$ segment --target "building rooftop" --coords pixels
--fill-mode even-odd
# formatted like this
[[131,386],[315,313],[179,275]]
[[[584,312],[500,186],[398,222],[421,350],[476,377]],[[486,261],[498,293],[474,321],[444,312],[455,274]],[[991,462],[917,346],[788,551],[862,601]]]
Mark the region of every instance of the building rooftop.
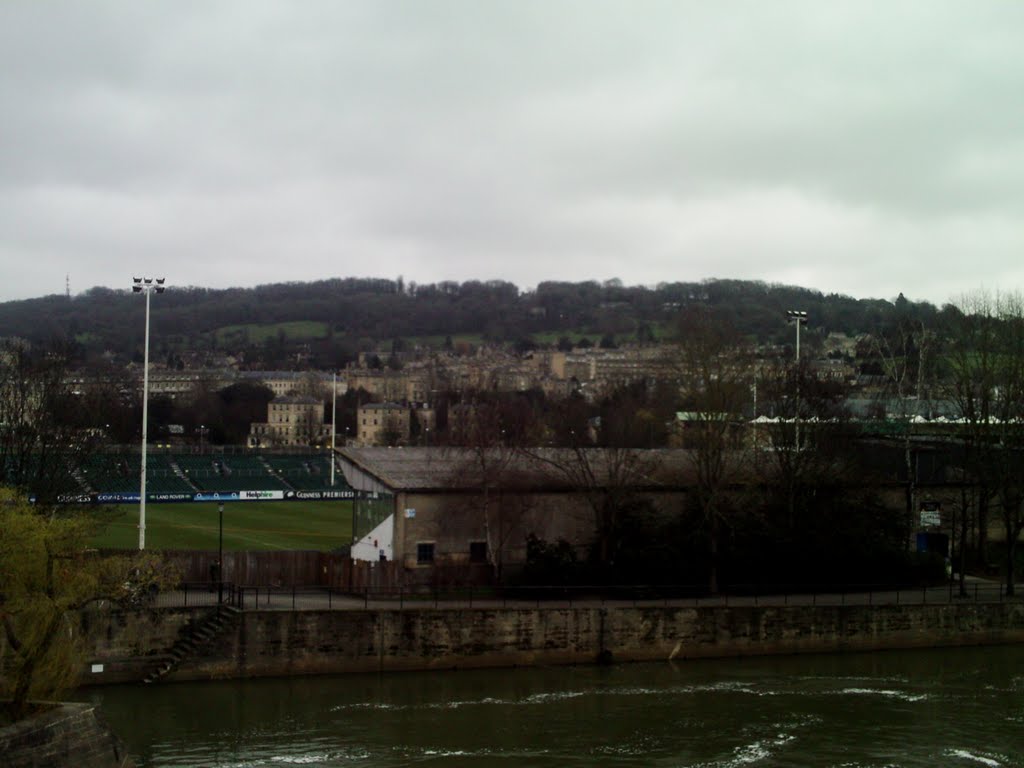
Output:
[[578,490],[585,487],[600,488],[612,485],[627,485],[638,490],[683,488],[693,473],[691,451],[679,449],[612,449],[590,448],[580,450],[547,448],[524,449],[496,448],[479,450],[455,447],[349,447],[337,450],[350,483],[360,488],[353,480],[357,476],[363,479],[362,490],[401,491],[468,491],[481,489],[485,477],[491,478],[492,485],[515,490],[556,491]]

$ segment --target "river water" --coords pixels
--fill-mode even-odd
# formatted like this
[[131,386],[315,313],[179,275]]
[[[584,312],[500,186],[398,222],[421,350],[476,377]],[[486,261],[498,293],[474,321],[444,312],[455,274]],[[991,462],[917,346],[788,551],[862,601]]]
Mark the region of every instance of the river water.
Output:
[[98,703],[140,766],[331,766],[670,766],[674,767],[817,766],[841,768],[897,766],[960,766],[997,768],[1024,765],[1024,645],[983,648],[636,664],[596,667],[454,671],[107,687],[83,691],[82,698]]

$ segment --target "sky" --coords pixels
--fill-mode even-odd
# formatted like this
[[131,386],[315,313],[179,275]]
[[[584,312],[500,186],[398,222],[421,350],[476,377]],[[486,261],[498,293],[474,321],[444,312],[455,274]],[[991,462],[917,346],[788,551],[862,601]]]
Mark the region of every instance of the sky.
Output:
[[1008,0],[700,1],[500,0],[108,1],[4,0],[0,16],[0,302],[102,286],[127,287],[132,276],[165,276],[169,285],[223,287],[344,277],[403,277],[406,283],[502,279],[527,290],[546,280],[620,280],[628,286],[718,278],[762,280],[863,297],[947,301],[973,289],[1018,290],[1024,283],[1024,5]]

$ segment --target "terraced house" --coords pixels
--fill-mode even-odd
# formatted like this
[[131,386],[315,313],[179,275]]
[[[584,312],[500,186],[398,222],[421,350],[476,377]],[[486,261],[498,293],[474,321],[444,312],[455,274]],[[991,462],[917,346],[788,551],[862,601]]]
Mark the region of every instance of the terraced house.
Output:
[[267,422],[254,422],[250,427],[249,447],[272,446],[305,446],[322,444],[330,439],[330,424],[324,423],[324,406],[321,400],[306,396],[277,397],[268,404]]

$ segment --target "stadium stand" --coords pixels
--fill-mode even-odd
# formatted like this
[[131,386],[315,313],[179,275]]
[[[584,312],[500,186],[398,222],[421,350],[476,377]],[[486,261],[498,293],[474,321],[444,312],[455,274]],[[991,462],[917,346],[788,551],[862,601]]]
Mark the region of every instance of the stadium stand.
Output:
[[[152,493],[184,493],[253,490],[322,490],[330,487],[330,457],[324,454],[262,454],[223,452],[187,453],[147,452],[147,492]],[[85,491],[97,493],[138,493],[141,458],[137,449],[95,454],[89,457],[74,475]],[[341,473],[336,473],[334,489],[344,490],[349,488]]]
[[[192,492],[196,489],[172,462],[170,456],[163,454],[147,454],[147,491],[154,493],[187,493]],[[139,459],[135,457],[137,462],[141,463]]]
[[[116,453],[99,453],[89,457],[80,468],[80,476],[86,487],[86,491],[109,493],[138,493],[141,468],[141,458],[138,453],[118,452]],[[147,493],[188,493],[197,490],[184,479],[178,475],[166,456],[158,454],[147,454]]]
[[271,474],[268,468],[258,456],[236,454],[230,455],[217,453],[201,455],[187,454],[175,454],[170,458],[187,476],[191,482],[201,489],[207,491],[259,490],[288,490],[289,486]]
[[[322,455],[265,455],[264,461],[276,475],[293,488],[297,490],[318,490],[330,487],[330,459]],[[349,488],[341,472],[335,472],[335,488],[344,489]]]
[[96,492],[119,493],[129,493],[139,491],[139,458],[135,456],[136,462],[133,470],[130,456],[119,454],[97,454],[87,458],[80,469],[81,476],[87,490]]

